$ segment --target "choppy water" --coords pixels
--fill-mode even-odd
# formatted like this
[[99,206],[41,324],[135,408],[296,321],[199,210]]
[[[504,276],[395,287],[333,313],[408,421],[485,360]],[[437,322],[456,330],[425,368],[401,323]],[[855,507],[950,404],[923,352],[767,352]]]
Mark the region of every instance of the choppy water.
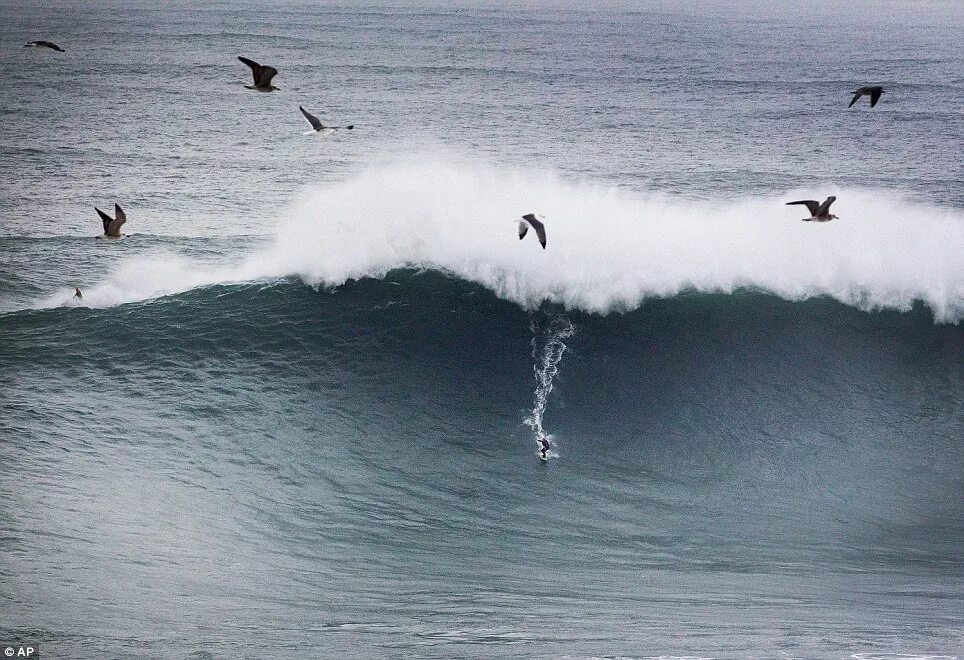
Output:
[[[954,656],[961,653],[964,429],[964,181],[964,29],[951,9],[834,19],[671,12],[351,7],[30,7],[4,6],[0,37],[0,346],[0,641],[35,638],[54,657],[603,656],[800,657]],[[280,68],[276,94],[249,93],[239,53]],[[94,205],[109,209],[116,199],[128,210],[125,241],[99,241]],[[784,201],[831,194],[840,220],[813,226]],[[549,249],[516,238],[511,218],[534,209],[547,217]],[[357,129],[322,140],[307,136],[297,105]],[[888,90],[878,106],[846,109],[850,89],[878,81]],[[538,461],[533,431],[549,432],[556,443],[549,463]],[[62,43],[66,54],[20,48],[40,37]]]

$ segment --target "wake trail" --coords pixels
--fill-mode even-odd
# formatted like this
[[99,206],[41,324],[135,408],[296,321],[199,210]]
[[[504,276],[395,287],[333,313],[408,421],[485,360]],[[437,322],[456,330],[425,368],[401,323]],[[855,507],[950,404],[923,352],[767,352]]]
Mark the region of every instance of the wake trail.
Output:
[[[551,445],[555,445],[555,437],[545,432],[543,418],[548,399],[554,387],[554,381],[559,372],[559,365],[568,347],[564,340],[570,338],[575,332],[575,326],[564,316],[560,314],[548,318],[544,323],[540,323],[538,317],[534,317],[530,324],[534,376],[536,381],[533,406],[529,415],[524,419],[524,423],[533,431],[537,444],[542,450],[541,439],[547,439]],[[549,452],[549,456],[557,456],[556,452]]]

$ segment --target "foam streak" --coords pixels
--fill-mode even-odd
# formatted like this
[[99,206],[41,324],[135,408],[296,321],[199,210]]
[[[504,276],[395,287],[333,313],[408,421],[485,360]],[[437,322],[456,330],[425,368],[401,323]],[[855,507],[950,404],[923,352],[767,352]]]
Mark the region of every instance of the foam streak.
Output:
[[[532,341],[532,354],[534,361],[533,369],[536,382],[533,408],[530,414],[523,422],[534,431],[537,442],[542,438],[553,437],[546,433],[543,426],[543,417],[547,402],[554,386],[554,380],[559,372],[558,366],[568,346],[563,342],[575,333],[574,325],[563,316],[556,316],[549,319],[545,327],[541,328],[535,317],[530,325],[533,334]],[[540,336],[544,338],[540,347]]]

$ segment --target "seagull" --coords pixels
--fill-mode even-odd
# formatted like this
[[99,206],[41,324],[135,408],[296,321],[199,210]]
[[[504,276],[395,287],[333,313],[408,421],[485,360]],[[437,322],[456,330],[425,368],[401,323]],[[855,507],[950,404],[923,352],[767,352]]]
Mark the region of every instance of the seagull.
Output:
[[848,108],[853,106],[862,95],[870,95],[870,107],[872,108],[876,105],[884,91],[882,86],[864,86],[857,89],[853,92],[854,95],[848,107]]
[[268,92],[281,89],[271,84],[271,81],[278,72],[274,67],[261,65],[254,61],[238,55],[239,60],[251,68],[255,85],[245,85],[246,88],[264,92]]
[[42,48],[46,48],[60,52],[65,52],[65,50],[60,47],[56,44],[52,42],[44,40],[39,40],[27,43],[24,47]]
[[100,216],[103,222],[104,233],[103,238],[118,239],[125,236],[119,232],[120,227],[126,222],[126,215],[119,205],[115,203],[115,218],[112,218],[104,212],[95,207],[95,209]]
[[812,217],[803,219],[803,221],[827,222],[839,217],[829,213],[829,208],[836,199],[836,196],[830,196],[821,204],[814,200],[803,200],[790,202],[786,205],[795,205],[799,204],[806,205]]
[[303,107],[299,106],[301,112],[312,127],[312,131],[305,133],[305,135],[310,135],[314,133],[319,133],[323,131],[343,129],[348,130],[353,130],[354,125],[340,126],[326,126],[315,116],[306,111]]
[[545,249],[547,242],[545,228],[544,224],[532,213],[524,214],[518,224],[519,236],[520,241],[527,235],[530,224],[535,231],[543,249]]

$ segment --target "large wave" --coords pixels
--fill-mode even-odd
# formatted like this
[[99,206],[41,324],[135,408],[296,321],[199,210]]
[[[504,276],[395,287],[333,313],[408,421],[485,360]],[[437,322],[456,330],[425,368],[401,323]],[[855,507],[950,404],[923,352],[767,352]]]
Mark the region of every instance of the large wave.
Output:
[[[792,300],[825,295],[864,309],[909,309],[915,300],[925,301],[939,321],[958,321],[964,313],[964,213],[877,190],[828,188],[788,191],[783,195],[761,198],[740,196],[703,202],[629,191],[610,185],[589,185],[570,182],[553,173],[504,168],[454,159],[408,160],[373,167],[346,181],[322,185],[293,204],[279,220],[276,239],[235,266],[213,270],[171,254],[126,262],[85,294],[85,304],[101,306],[149,298],[209,284],[298,276],[311,285],[338,286],[350,279],[381,276],[396,268],[411,267],[437,270],[487,287],[497,295],[530,309],[547,300],[572,309],[601,313],[633,309],[648,298],[672,296],[686,290],[727,293],[742,288],[767,291]],[[841,219],[828,223],[801,222],[803,207],[784,206],[786,200],[837,195],[833,210]],[[545,215],[549,249],[542,250],[533,236],[519,242],[513,220],[527,211]],[[66,292],[47,300],[48,305],[64,303]]]

